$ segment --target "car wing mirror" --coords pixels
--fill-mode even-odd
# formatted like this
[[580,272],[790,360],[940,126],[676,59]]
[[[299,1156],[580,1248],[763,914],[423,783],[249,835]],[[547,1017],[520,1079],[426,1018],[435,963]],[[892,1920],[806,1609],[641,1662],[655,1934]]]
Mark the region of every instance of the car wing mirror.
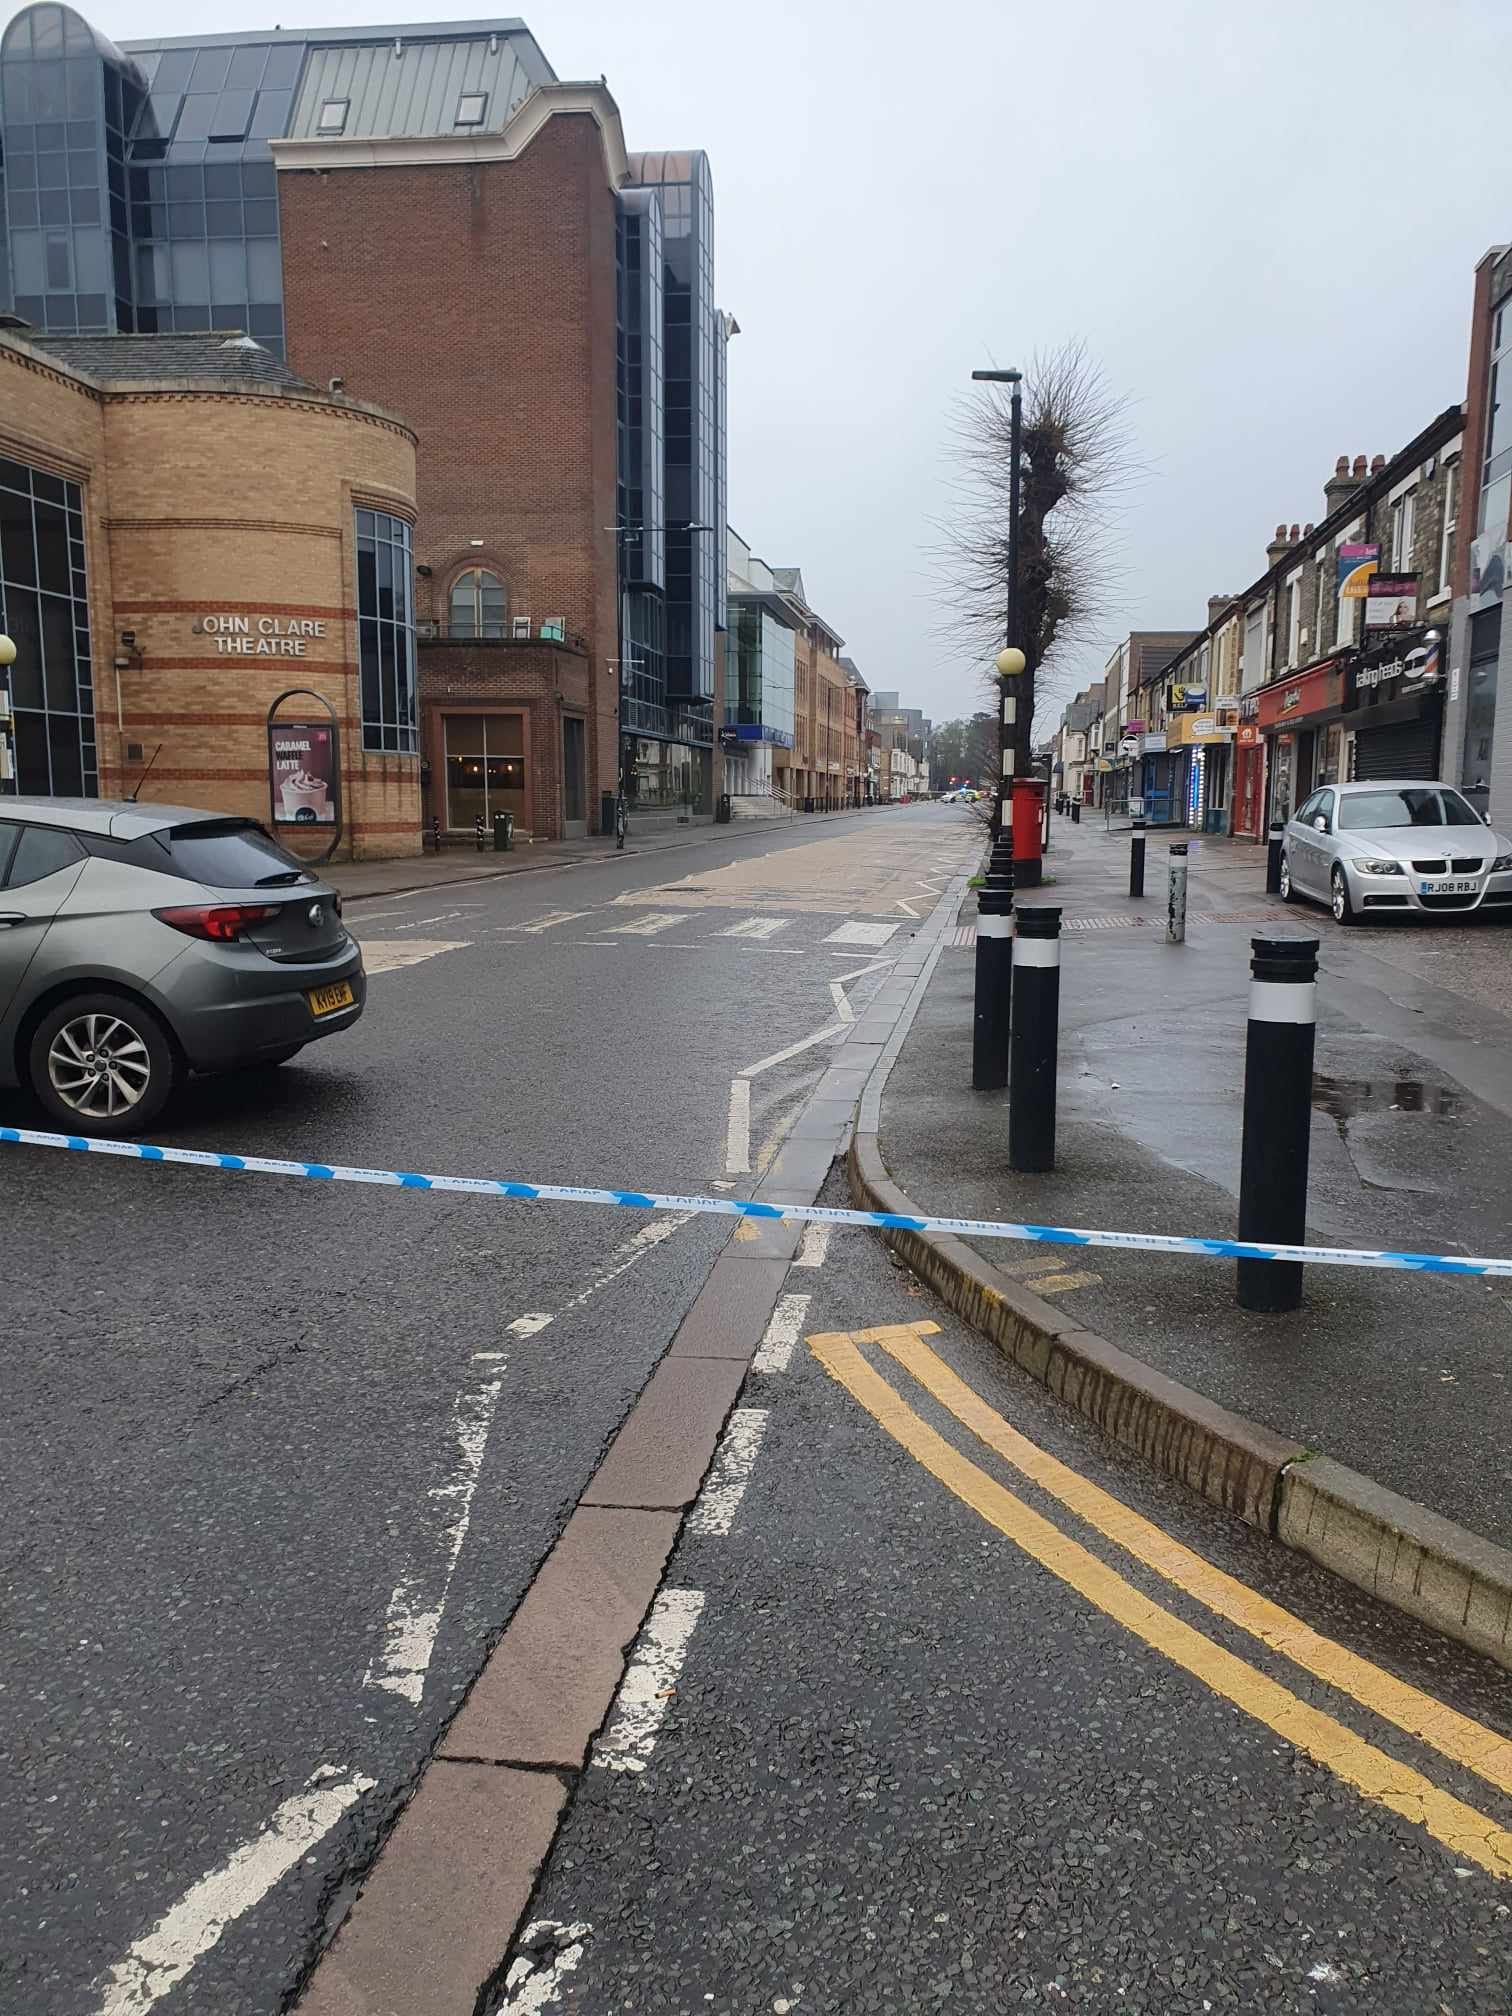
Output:
[[1323,816],[1316,816],[1312,822],[1315,829],[1321,832],[1325,832],[1329,831],[1327,818]]

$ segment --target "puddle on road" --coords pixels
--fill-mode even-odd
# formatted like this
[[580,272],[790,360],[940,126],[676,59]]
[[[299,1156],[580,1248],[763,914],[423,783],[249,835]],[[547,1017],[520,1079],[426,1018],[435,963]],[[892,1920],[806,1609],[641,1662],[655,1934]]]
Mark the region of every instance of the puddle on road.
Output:
[[1340,1078],[1314,1073],[1311,1104],[1333,1120],[1342,1139],[1346,1136],[1350,1121],[1361,1115],[1390,1113],[1425,1114],[1438,1119],[1454,1119],[1458,1114],[1461,1097],[1458,1091],[1444,1086],[1434,1086],[1415,1078],[1382,1076],[1368,1080]]

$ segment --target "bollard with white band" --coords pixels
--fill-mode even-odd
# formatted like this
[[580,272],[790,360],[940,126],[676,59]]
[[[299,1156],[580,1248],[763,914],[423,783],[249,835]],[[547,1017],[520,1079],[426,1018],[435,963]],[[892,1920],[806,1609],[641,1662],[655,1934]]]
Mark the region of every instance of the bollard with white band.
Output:
[[1013,963],[1009,1133],[1009,1167],[1018,1172],[1045,1172],[1054,1168],[1055,1147],[1061,909],[1057,906],[1020,906],[1016,912]]
[[[1238,1232],[1241,1241],[1299,1245],[1305,1239],[1316,1015],[1317,938],[1266,939],[1252,938],[1251,983],[1246,1049]],[[1276,1314],[1296,1309],[1302,1300],[1303,1268],[1299,1262],[1264,1262],[1241,1258],[1237,1264],[1237,1303],[1246,1310]]]
[[1166,940],[1171,945],[1185,942],[1187,903],[1188,851],[1187,842],[1171,845],[1169,852],[1168,910]]
[[1133,818],[1131,837],[1129,894],[1131,898],[1142,898],[1144,894],[1146,839],[1146,820],[1142,815]]
[[972,1089],[1002,1089],[1008,1082],[1012,966],[1013,896],[1011,884],[1005,889],[992,887],[990,882],[978,892],[972,1071]]
[[1266,885],[1266,894],[1279,894],[1281,885],[1281,869],[1285,828],[1282,821],[1274,820],[1269,824],[1268,835]]

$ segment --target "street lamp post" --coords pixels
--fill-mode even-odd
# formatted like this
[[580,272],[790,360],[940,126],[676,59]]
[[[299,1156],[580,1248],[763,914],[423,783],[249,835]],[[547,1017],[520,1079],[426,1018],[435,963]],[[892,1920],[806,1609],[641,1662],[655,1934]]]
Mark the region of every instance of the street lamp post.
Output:
[[1016,725],[1017,701],[1007,682],[1023,674],[1028,663],[1019,641],[1019,536],[1022,417],[1021,372],[1013,369],[974,370],[972,380],[1010,385],[1010,483],[1005,648],[996,659],[1000,680],[998,739],[999,747],[999,790],[995,831],[1011,830],[1009,793],[1016,760]]

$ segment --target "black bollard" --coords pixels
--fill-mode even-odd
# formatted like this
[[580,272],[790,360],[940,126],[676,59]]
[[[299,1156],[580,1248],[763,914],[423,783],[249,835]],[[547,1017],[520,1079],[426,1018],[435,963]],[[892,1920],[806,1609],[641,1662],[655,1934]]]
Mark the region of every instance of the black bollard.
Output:
[[1008,1083],[1013,941],[1013,898],[1011,886],[1006,891],[985,886],[978,892],[973,1041],[972,1089],[1000,1089]]
[[1281,883],[1281,865],[1285,827],[1282,821],[1272,821],[1269,827],[1266,878],[1266,894],[1279,894]]
[[485,832],[483,815],[480,811],[475,817],[475,839],[477,851],[482,852],[485,847]]
[[1079,798],[1073,798],[1071,805],[1071,818],[1073,824],[1080,824],[1081,802]]
[[[1316,1008],[1318,940],[1309,938],[1252,939],[1251,984],[1246,1047],[1238,1238],[1264,1244],[1299,1244],[1305,1241]],[[1235,1298],[1242,1309],[1270,1314],[1295,1310],[1302,1301],[1303,1267],[1301,1262],[1239,1259]]]
[[1129,894],[1131,898],[1142,898],[1144,893],[1145,854],[1146,848],[1145,819],[1141,816],[1134,819],[1131,838]]
[[1009,1168],[1018,1172],[1044,1172],[1054,1169],[1055,1143],[1061,908],[1039,905],[1018,908],[1015,917],[1010,1056]]

